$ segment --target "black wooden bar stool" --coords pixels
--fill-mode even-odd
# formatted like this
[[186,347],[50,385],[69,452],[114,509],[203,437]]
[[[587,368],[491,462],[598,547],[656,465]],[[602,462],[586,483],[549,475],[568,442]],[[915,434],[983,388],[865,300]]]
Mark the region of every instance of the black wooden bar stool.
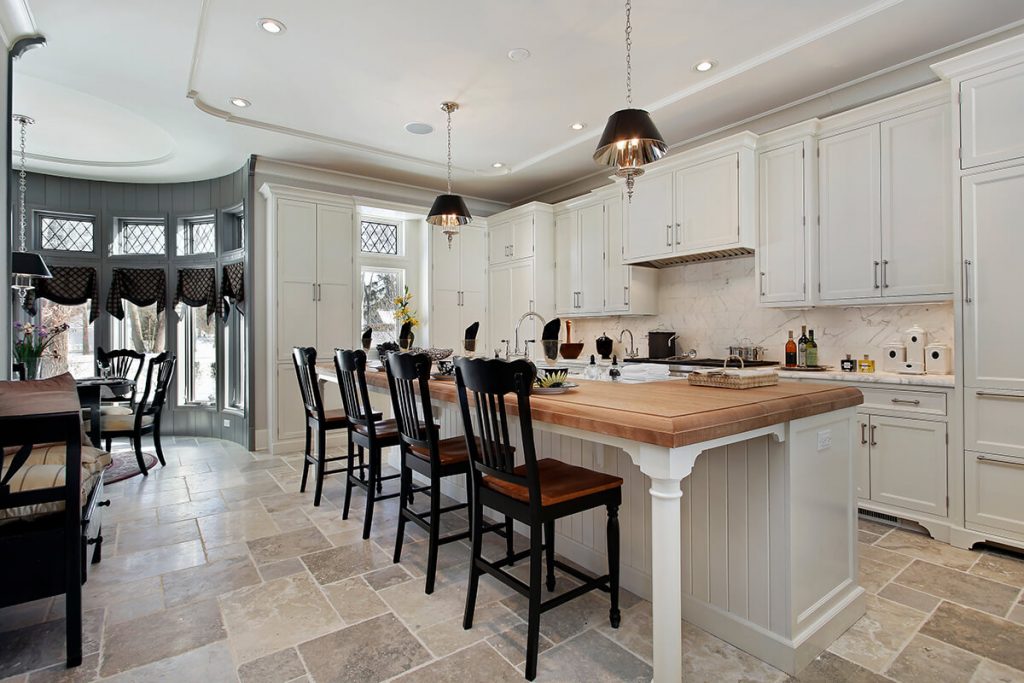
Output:
[[[471,629],[480,574],[488,573],[529,599],[526,678],[532,681],[536,677],[540,614],[597,588],[611,594],[610,623],[614,629],[619,627],[619,539],[618,514],[623,479],[550,459],[537,460],[533,435],[530,396],[537,369],[527,360],[472,359],[460,358],[455,361],[457,386],[471,465],[471,526],[472,550],[464,629]],[[597,578],[554,559],[554,520],[601,506],[607,507],[607,544],[609,573]],[[481,556],[482,510],[486,505],[529,526],[531,549],[492,563]],[[541,602],[542,552],[546,551],[548,591],[555,590],[555,567],[582,581],[581,585],[547,601]],[[524,465],[515,466],[505,400],[508,394],[514,395],[520,426]],[[529,585],[502,570],[510,561],[530,557],[530,578]]]
[[366,380],[366,356],[364,351],[335,349],[334,361],[344,407],[350,426],[350,437],[358,449],[361,463],[365,452],[368,452],[369,459],[366,465],[354,466],[354,454],[349,452],[349,470],[346,480],[346,490],[342,518],[348,519],[352,487],[358,486],[366,491],[363,538],[368,539],[370,535],[374,502],[398,497],[402,492],[381,495],[383,481],[400,478],[401,474],[382,476],[382,450],[387,447],[398,446],[400,442],[397,420],[391,419],[383,420],[381,414],[372,412]]
[[[466,503],[441,507],[441,480],[446,477],[465,476],[468,492],[469,484],[468,451],[464,436],[441,439],[434,423],[429,387],[432,360],[425,354],[390,353],[386,361],[390,393],[401,439],[401,495],[394,563],[400,562],[407,520],[428,532],[428,557],[425,593],[432,594],[434,587],[439,546],[470,537],[468,530],[440,536],[440,519],[442,514],[468,508]],[[495,531],[506,538],[508,557],[513,555],[513,520],[506,515],[505,522],[486,526],[483,531]],[[419,514],[408,507],[413,492],[429,491],[430,510]],[[430,480],[429,486],[413,487],[413,471]]]
[[[350,427],[344,410],[324,410],[316,369],[317,349],[310,347],[294,347],[292,353],[293,361],[303,403],[305,416],[305,441],[304,462],[299,492],[305,492],[310,465],[315,467],[315,483],[314,506],[320,506],[325,475],[347,472],[347,468],[328,470],[327,464],[343,460],[352,455],[353,449],[352,434],[348,435],[348,456],[326,457],[326,432]],[[312,453],[312,436],[315,430],[317,438],[316,454]]]

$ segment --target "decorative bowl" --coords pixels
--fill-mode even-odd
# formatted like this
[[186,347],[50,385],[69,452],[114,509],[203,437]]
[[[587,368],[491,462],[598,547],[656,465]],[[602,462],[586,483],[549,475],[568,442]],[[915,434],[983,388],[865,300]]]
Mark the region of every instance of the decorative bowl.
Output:
[[560,355],[565,359],[572,360],[578,358],[583,350],[584,344],[580,342],[574,343],[562,343],[560,347]]
[[425,354],[434,362],[445,359],[453,354],[453,349],[447,348],[425,348],[415,347],[409,350],[411,353],[420,354]]

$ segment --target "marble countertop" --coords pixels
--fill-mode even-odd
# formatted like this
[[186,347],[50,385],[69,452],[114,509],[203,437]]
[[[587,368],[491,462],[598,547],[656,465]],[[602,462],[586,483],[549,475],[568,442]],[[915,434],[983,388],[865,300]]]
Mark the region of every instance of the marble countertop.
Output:
[[779,373],[780,378],[792,380],[817,380],[835,382],[850,382],[888,384],[915,386],[930,386],[952,388],[955,384],[955,376],[930,374],[920,375],[903,374],[880,371],[872,373],[851,373],[834,370],[830,371],[814,372],[794,371],[780,368]]

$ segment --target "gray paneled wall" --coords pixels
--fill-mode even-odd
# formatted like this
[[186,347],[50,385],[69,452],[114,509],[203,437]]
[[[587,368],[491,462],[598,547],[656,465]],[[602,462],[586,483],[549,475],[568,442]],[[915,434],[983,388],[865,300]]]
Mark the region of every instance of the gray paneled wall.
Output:
[[[59,265],[87,265],[95,267],[100,274],[100,293],[104,314],[95,322],[95,344],[110,349],[110,317],[104,312],[108,290],[113,267],[163,267],[167,268],[166,348],[177,354],[177,317],[171,308],[178,268],[216,266],[219,288],[222,264],[243,260],[245,265],[247,347],[250,358],[246,392],[251,405],[253,310],[251,272],[248,249],[235,249],[226,230],[234,213],[244,210],[245,246],[252,245],[252,226],[250,162],[237,171],[224,177],[191,182],[158,184],[107,182],[30,173],[27,179],[26,205],[31,216],[30,249],[39,249],[37,212],[51,212],[89,215],[95,220],[94,251],[90,253],[42,252],[48,263]],[[244,414],[224,407],[226,400],[222,386],[218,389],[218,404],[213,407],[176,405],[177,390],[173,391],[164,422],[166,433],[224,438],[251,447],[250,404]],[[108,256],[116,221],[122,218],[159,218],[165,222],[168,238],[165,256]],[[213,215],[217,225],[217,254],[182,257],[176,255],[171,237],[182,218]],[[218,320],[217,352],[219,376],[223,374],[223,323]]]

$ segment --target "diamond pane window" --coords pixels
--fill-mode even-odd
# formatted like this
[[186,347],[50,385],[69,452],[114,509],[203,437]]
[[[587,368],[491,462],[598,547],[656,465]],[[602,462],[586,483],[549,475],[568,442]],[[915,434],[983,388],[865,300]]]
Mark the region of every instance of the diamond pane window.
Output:
[[177,255],[193,255],[215,253],[215,224],[212,217],[198,219],[186,220],[179,224],[177,238]]
[[80,252],[92,252],[94,247],[94,221],[90,218],[75,216],[65,216],[43,215],[40,219],[40,228],[41,248],[45,250]]
[[361,249],[362,253],[393,255],[399,255],[399,232],[397,224],[369,221],[363,220],[361,224]]
[[166,253],[166,227],[163,221],[144,221],[127,219],[119,221],[111,245],[110,250],[112,255],[162,255]]

